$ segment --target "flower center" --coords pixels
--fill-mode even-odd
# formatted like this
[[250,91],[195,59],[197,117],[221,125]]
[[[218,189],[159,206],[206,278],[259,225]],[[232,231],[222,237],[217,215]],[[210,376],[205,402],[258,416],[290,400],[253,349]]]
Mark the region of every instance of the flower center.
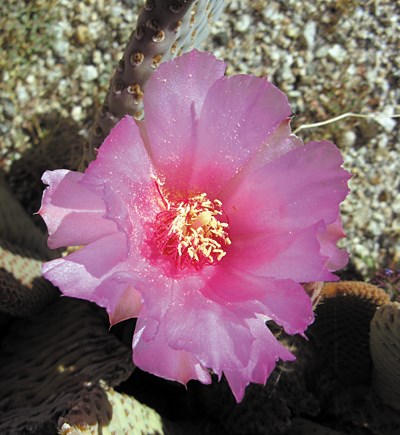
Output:
[[170,256],[177,267],[184,269],[190,266],[198,270],[205,265],[212,265],[221,260],[226,254],[225,247],[231,244],[228,234],[228,223],[221,221],[224,216],[221,201],[207,199],[207,194],[203,193],[186,199],[170,202],[163,197],[167,209],[157,214],[155,223],[154,240],[158,250],[161,254]]

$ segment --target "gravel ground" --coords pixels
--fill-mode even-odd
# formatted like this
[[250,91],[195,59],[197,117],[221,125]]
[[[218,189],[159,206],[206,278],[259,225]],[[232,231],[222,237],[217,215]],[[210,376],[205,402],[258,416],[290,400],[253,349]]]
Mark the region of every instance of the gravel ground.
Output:
[[[348,119],[316,129],[303,130],[298,134],[304,139],[329,139],[335,141],[343,152],[346,168],[352,172],[351,193],[342,208],[347,239],[342,244],[350,251],[352,264],[364,278],[369,278],[377,267],[396,267],[400,259],[400,146],[399,119],[389,118],[395,113],[400,113],[400,31],[400,7],[397,1],[389,0],[361,1],[343,0],[331,1],[315,0],[297,1],[234,0],[228,2],[224,14],[211,30],[211,35],[202,47],[214,53],[228,63],[228,74],[245,73],[268,77],[288,94],[295,116],[293,127],[325,120],[349,111],[377,115],[374,119]],[[137,12],[143,1],[127,0],[30,0],[9,0],[0,6],[0,132],[1,136],[0,167],[6,171],[31,148],[36,146],[47,134],[49,116],[58,119],[58,124],[52,124],[53,130],[65,121],[73,122],[76,133],[85,136],[104,97],[112,71],[134,26]]]

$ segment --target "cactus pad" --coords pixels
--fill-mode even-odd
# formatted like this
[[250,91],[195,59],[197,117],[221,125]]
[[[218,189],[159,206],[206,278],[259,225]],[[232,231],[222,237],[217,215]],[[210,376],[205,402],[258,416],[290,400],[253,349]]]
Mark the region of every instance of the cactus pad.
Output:
[[370,344],[374,370],[373,384],[376,391],[377,391],[384,402],[400,412],[400,303],[395,302],[383,306],[377,310],[371,323],[371,339]]
[[[49,306],[39,314],[29,319],[21,319],[14,323],[3,342],[0,358],[0,434],[31,433],[50,434],[56,431],[58,419],[77,403],[84,401],[87,395],[95,395],[94,399],[102,403],[98,406],[102,409],[110,408],[106,393],[98,395],[101,380],[110,386],[118,385],[132,373],[133,367],[129,348],[125,347],[118,339],[108,332],[108,323],[103,311],[86,302],[66,298],[62,298]],[[90,415],[91,423],[96,422],[96,416]]]

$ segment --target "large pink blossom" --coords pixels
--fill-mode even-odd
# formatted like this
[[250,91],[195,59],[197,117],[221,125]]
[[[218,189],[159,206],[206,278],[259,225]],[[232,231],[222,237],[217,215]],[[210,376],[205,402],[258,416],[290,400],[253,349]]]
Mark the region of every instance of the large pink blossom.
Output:
[[289,121],[291,110],[285,95],[265,79],[247,75],[224,77],[225,64],[209,54],[193,51],[159,67],[147,84],[144,100],[146,120],[140,125],[126,116],[113,130],[84,174],[65,170],[47,171],[42,178],[47,185],[40,212],[48,227],[50,248],[77,245],[83,247],[70,255],[47,263],[43,266],[44,275],[66,295],[93,301],[107,310],[111,324],[133,317],[138,317],[133,340],[133,360],[142,370],[186,384],[191,378],[209,384],[211,371],[219,376],[225,375],[238,402],[242,399],[245,388],[250,382],[265,383],[278,360],[293,360],[294,356],[276,340],[264,322],[272,319],[290,334],[302,334],[313,319],[312,304],[301,283],[338,279],[331,272],[345,266],[347,254],[336,247],[337,240],[343,236],[339,214],[339,204],[346,197],[349,174],[341,168],[342,158],[336,146],[328,141],[304,143],[290,132]]

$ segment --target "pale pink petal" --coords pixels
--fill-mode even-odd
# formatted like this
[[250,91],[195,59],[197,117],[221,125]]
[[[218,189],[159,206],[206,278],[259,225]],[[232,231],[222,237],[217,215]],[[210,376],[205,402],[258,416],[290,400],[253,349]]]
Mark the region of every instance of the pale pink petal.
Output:
[[251,382],[265,384],[270,374],[274,369],[278,360],[289,361],[293,361],[295,358],[287,349],[278,342],[261,319],[256,318],[247,320],[250,329],[255,339],[252,344],[249,364],[246,368],[235,371],[225,370],[224,374],[238,403],[243,399],[246,386]]
[[230,234],[232,241],[225,261],[234,263],[238,267],[255,273],[280,279],[290,278],[298,282],[335,279],[334,275],[330,274],[327,262],[328,258],[321,255],[320,235],[324,232],[327,225],[334,222],[338,214],[339,204],[348,192],[347,181],[350,175],[341,168],[342,159],[336,147],[328,142],[318,143],[314,142],[295,149],[266,165],[261,169],[247,176],[237,188],[226,197],[221,197],[229,222]]
[[119,230],[128,233],[131,244],[137,244],[141,241],[143,231],[142,227],[149,221],[153,219],[158,207],[156,194],[155,171],[151,164],[149,156],[141,138],[138,127],[132,117],[125,116],[111,132],[99,150],[96,160],[91,163],[85,173],[81,182],[85,186],[97,190],[102,197],[106,207],[105,217],[116,224]]
[[126,116],[117,124],[98,151],[96,159],[92,162],[86,170],[82,180],[82,184],[91,186],[102,192],[104,184],[105,185],[124,200],[127,207],[133,203],[137,207],[143,208],[148,202],[149,192],[154,190],[154,181],[152,177],[155,173],[140,135],[139,130],[134,120],[130,116]]
[[113,273],[113,275],[106,279],[96,288],[92,301],[105,308],[108,312],[111,326],[124,320],[137,317],[142,309],[142,302],[141,295],[134,287],[135,280],[131,274],[120,272]]
[[321,255],[328,258],[327,268],[331,271],[335,271],[341,269],[347,264],[349,256],[347,252],[343,249],[338,248],[336,245],[338,240],[345,237],[341,221],[340,215],[338,215],[337,219],[334,223],[330,224],[326,227],[326,230],[319,234],[319,240],[321,244]]
[[224,186],[226,182],[240,171],[246,162],[250,160],[262,147],[266,143],[267,139],[284,120],[292,113],[286,97],[282,92],[265,79],[243,75],[239,75],[228,78],[220,78],[210,89],[204,102],[199,122],[196,144],[192,157],[193,167],[190,185],[208,193],[218,192]]
[[351,174],[341,168],[343,160],[339,151],[335,145],[329,142],[310,142],[304,146],[295,148],[279,158],[267,164],[262,168],[246,177],[234,193],[219,198],[223,203],[225,211],[229,217],[230,227],[232,234],[279,233],[285,233],[308,227],[323,219],[326,224],[334,222],[338,213],[338,205],[345,197],[348,192],[347,182]]
[[[211,383],[211,378],[209,372],[202,366],[197,358],[192,354],[184,350],[175,350],[168,346],[166,338],[166,331],[163,324],[159,324],[153,320],[145,317],[142,313],[137,322],[135,333],[133,339],[133,360],[137,367],[163,378],[180,382],[185,385],[190,379],[195,379],[205,384]],[[144,340],[143,336],[147,328],[155,329],[153,323],[157,323],[157,334],[151,334],[154,337],[150,340]]]
[[260,151],[250,163],[249,168],[252,172],[264,166],[268,163],[286,154],[293,149],[304,146],[303,141],[292,133],[290,126],[291,119],[289,118],[282,121],[278,127],[270,134],[260,150]]
[[103,197],[106,208],[105,218],[115,223],[119,231],[123,232],[128,235],[129,244],[131,250],[136,250],[141,249],[146,233],[146,228],[149,224],[153,223],[156,215],[160,210],[156,191],[155,185],[150,186],[146,196],[142,198],[141,203],[127,202],[108,185],[105,185],[103,191]]
[[[118,271],[132,269],[126,261],[127,254],[126,237],[121,233],[117,233],[111,236],[101,239],[64,258],[54,260],[43,265],[43,275],[61,290],[63,295],[86,299],[106,309],[109,315],[111,325],[130,318],[137,317],[142,307],[141,295],[134,287],[137,277],[130,273]],[[140,267],[139,261],[136,272]]]
[[338,279],[327,268],[327,258],[321,256],[319,237],[326,225],[321,221],[314,225],[301,230],[275,234],[257,233],[246,235],[232,236],[232,243],[223,261],[232,266],[255,274],[278,279],[291,279],[297,282],[320,281],[333,281]]
[[232,268],[221,265],[212,277],[208,280],[207,285],[202,291],[206,297],[214,300],[220,304],[228,306],[233,310],[237,309],[236,304],[243,312],[248,311],[244,317],[251,317],[253,313],[258,313],[271,319],[283,327],[288,334],[302,334],[314,319],[311,300],[301,285],[289,279],[283,279],[279,280],[257,276]]
[[[125,260],[127,256],[127,243],[126,236],[120,232],[115,234],[102,238],[71,254],[64,258],[57,259],[44,264],[42,270],[45,277],[61,290],[64,295],[95,301],[95,289],[109,276],[116,271],[115,268]],[[112,298],[113,294],[108,295]]]
[[183,287],[175,290],[174,302],[170,307],[160,322],[165,326],[167,344],[175,350],[184,350],[195,355],[203,366],[212,368],[215,373],[221,375],[223,370],[242,368],[248,364],[250,348],[253,338],[243,320],[227,307],[206,298],[197,292],[192,292],[190,288]]
[[48,244],[50,248],[57,248],[63,246],[80,245],[89,243],[97,239],[110,234],[116,232],[116,227],[114,223],[104,218],[105,212],[106,211],[104,201],[101,196],[85,187],[80,184],[83,174],[76,172],[65,170],[57,170],[53,171],[46,171],[42,177],[42,181],[49,186],[45,189],[42,200],[42,204],[39,213],[46,223],[49,233]]
[[166,181],[179,189],[186,188],[190,174],[191,162],[196,133],[196,126],[204,100],[212,84],[224,74],[225,64],[210,54],[194,50],[168,62],[163,63],[147,82],[144,98],[144,106],[146,117],[145,123],[149,142],[154,163],[161,176],[166,176]]
[[222,189],[222,190],[217,196],[221,198],[226,198],[232,195],[232,194],[246,177],[250,174],[264,167],[268,163],[279,158],[293,149],[304,146],[303,141],[291,133],[290,124],[290,119],[285,119],[267,138],[265,142],[259,150],[243,167],[238,174],[231,179]]

